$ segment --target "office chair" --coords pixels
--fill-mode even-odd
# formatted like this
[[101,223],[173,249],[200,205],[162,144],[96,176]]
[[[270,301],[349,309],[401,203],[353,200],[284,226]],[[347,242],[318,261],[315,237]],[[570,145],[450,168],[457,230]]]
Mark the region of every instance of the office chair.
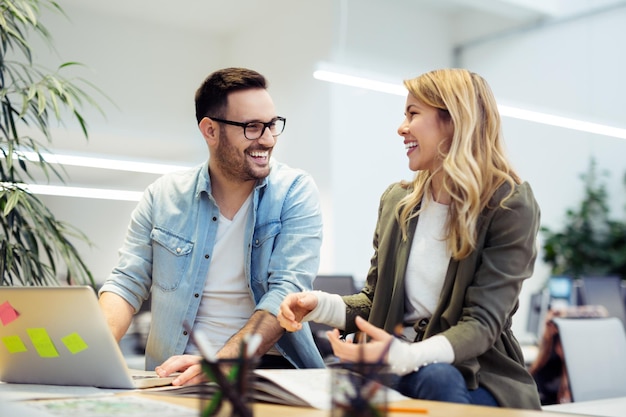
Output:
[[569,386],[573,402],[587,401],[626,396],[626,332],[620,320],[614,316],[605,318],[554,318],[553,321],[557,326],[563,352],[565,365],[569,382]]
[[580,304],[589,305],[602,305],[608,310],[609,316],[616,317],[621,320],[622,324],[626,327],[626,306],[622,294],[621,278],[617,276],[604,276],[592,277],[590,276],[581,278],[581,300]]
[[542,321],[546,313],[548,301],[547,300],[548,296],[547,291],[542,290],[532,294],[531,293],[526,326],[526,331],[536,340],[541,337]]
[[[346,295],[354,294],[357,292],[352,275],[318,275],[313,283],[313,289],[322,291],[333,294]],[[314,335],[322,334],[328,330],[333,330],[330,326],[313,322],[310,322],[311,329]]]

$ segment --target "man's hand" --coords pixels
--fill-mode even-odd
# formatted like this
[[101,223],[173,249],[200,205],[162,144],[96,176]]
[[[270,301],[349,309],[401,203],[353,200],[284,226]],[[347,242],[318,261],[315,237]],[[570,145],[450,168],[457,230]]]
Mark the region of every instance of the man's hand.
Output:
[[200,356],[190,355],[177,355],[169,358],[162,364],[156,367],[155,371],[159,377],[166,377],[176,372],[182,372],[172,381],[172,385],[176,386],[197,384],[207,380],[202,371],[200,363],[202,358]]
[[300,330],[302,327],[302,319],[316,307],[318,303],[318,299],[314,292],[302,292],[298,293],[293,293],[286,296],[280,306],[280,309],[277,318],[281,326],[288,331],[292,332]]

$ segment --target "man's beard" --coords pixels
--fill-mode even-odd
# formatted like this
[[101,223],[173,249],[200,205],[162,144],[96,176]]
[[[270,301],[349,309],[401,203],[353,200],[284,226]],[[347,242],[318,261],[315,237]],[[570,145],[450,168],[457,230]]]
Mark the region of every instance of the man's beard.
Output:
[[233,146],[224,128],[220,128],[220,140],[216,150],[215,158],[220,170],[228,179],[236,181],[249,181],[263,179],[269,174],[269,170],[264,170],[260,172],[252,167],[245,154],[241,154],[238,149]]

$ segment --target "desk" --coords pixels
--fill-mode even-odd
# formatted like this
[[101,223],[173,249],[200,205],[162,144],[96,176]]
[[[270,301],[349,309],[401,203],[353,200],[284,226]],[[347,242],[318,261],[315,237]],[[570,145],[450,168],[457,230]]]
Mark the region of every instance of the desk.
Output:
[[[458,404],[419,400],[403,400],[390,404],[395,407],[409,408],[427,410],[427,413],[390,412],[387,417],[409,417],[413,416],[436,417],[453,417],[457,416],[468,417],[564,417],[573,415],[549,410],[531,410],[509,409]],[[38,398],[56,399],[63,398],[78,398],[82,400],[105,396],[110,399],[123,396],[130,396],[155,401],[162,401],[187,408],[192,412],[185,415],[199,416],[200,402],[199,398],[171,395],[157,394],[139,390],[131,391],[113,392],[104,390],[99,393],[97,389],[85,387],[58,387],[60,391],[56,395],[44,396],[24,396],[23,399]],[[258,403],[254,406],[254,417],[329,417],[329,411],[313,408],[296,407],[262,403]],[[14,411],[21,417],[49,417],[51,414],[32,413],[25,407],[28,402],[16,401],[13,395],[14,400],[8,403],[0,399],[0,414],[4,417],[6,411]],[[584,416],[588,417],[602,415],[589,408],[583,411],[594,414],[582,414],[583,410],[578,411],[578,416]],[[7,384],[19,390],[28,388],[19,384]],[[126,417],[132,417],[131,413]]]
[[595,416],[612,417],[624,417],[626,410],[626,397],[620,397],[616,398],[613,398],[597,400],[578,402],[560,404],[544,406],[543,409],[547,411],[554,412],[576,414],[591,413]]
[[[453,417],[457,416],[468,417],[561,417],[568,416],[558,412],[531,410],[508,409],[458,404],[418,400],[406,400],[392,404],[398,407],[406,408],[427,409],[427,414],[418,413],[390,412],[387,417],[407,417],[414,416],[437,417]],[[329,411],[310,408],[295,407],[269,404],[254,404],[254,417],[329,417]],[[193,408],[199,410],[199,399],[176,396],[153,395],[139,392],[130,395],[147,396],[153,399],[165,401]],[[578,416],[589,417],[593,415],[578,414]]]

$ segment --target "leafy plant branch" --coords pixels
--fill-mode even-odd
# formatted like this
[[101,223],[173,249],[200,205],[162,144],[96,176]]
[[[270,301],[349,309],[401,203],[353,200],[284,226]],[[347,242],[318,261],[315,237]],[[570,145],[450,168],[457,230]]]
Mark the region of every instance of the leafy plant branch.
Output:
[[53,0],[0,0],[0,153],[0,209],[2,213],[0,243],[0,265],[1,285],[57,285],[57,275],[63,270],[68,283],[95,285],[92,275],[70,239],[78,239],[90,244],[88,237],[67,223],[58,220],[38,197],[27,190],[26,180],[35,181],[33,170],[43,173],[48,181],[53,176],[65,183],[64,167],[48,162],[44,156],[47,151],[46,144],[52,143],[51,121],[62,124],[68,115],[77,121],[84,138],[88,139],[87,123],[80,110],[88,106],[100,110],[94,99],[81,86],[86,86],[100,93],[93,85],[80,78],[67,78],[61,74],[81,64],[76,62],[65,62],[52,72],[33,63],[33,49],[27,38],[31,35],[37,36],[51,46],[52,40],[50,33],[38,19],[43,7],[65,15],[61,7]]
[[[555,231],[547,227],[541,229],[545,236],[543,259],[551,266],[553,275],[565,275],[577,278],[584,276],[617,275],[626,280],[626,222],[609,218],[608,194],[604,183],[599,179],[596,162],[592,159],[587,173],[581,176],[584,183],[584,197],[578,209],[568,209],[565,214],[566,221],[563,230]],[[626,189],[626,175],[623,182]]]

